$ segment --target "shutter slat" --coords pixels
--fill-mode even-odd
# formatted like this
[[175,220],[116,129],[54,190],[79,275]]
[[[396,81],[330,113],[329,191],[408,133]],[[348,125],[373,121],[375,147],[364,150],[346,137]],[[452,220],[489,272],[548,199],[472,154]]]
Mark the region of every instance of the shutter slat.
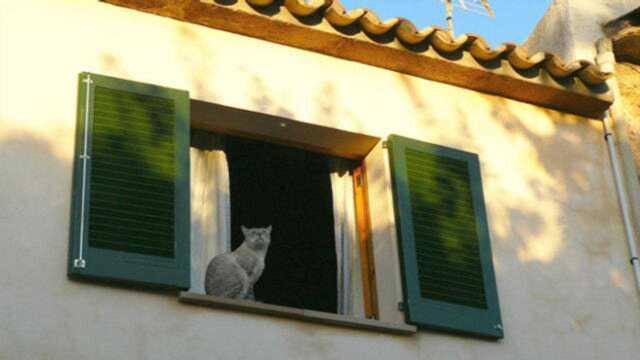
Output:
[[[120,149],[112,147],[108,149],[109,155],[121,157],[127,157],[131,151],[136,152],[147,152],[145,157],[148,159],[152,159],[158,161],[166,161],[172,159],[172,152],[170,151],[163,152],[157,147],[150,145],[138,145],[134,146],[131,144],[127,144],[127,150]],[[149,153],[148,149],[153,151],[153,153]],[[102,156],[106,156],[105,154],[101,154]]]
[[[140,230],[135,230],[130,233],[136,235],[127,239],[127,242],[133,245],[144,245],[150,248],[154,247],[170,251],[173,247],[173,243],[172,239],[160,239]],[[92,225],[92,229],[95,241],[111,241],[115,238],[121,237],[121,235],[114,235],[113,230],[122,230],[122,226],[110,226],[102,224],[104,225]]]
[[[153,184],[157,183],[159,179],[153,176],[147,171],[143,168],[133,169],[130,168],[126,169],[122,169],[116,166],[104,166],[94,171],[95,174],[100,174],[100,176],[108,176],[112,175],[119,176],[129,176],[133,178],[131,182],[136,182],[148,184]],[[109,165],[108,163],[103,165]]]
[[[447,302],[454,302],[459,301],[459,298],[452,296],[450,292],[446,289],[445,289],[441,291],[439,291],[431,290],[431,294],[432,294],[442,301]],[[471,306],[476,307],[481,307],[482,303],[475,302],[473,299],[469,299],[468,302]]]
[[462,266],[472,265],[478,262],[479,257],[467,257],[460,255],[465,253],[461,251],[457,252],[450,252],[452,251],[445,252],[431,251],[427,253],[421,253],[417,251],[416,254],[417,258],[424,259],[426,261],[431,260],[435,262],[445,256],[451,257],[450,262],[451,263]]
[[[169,176],[175,174],[175,168],[165,162],[163,163],[158,161],[150,163],[150,162],[141,160],[139,157],[135,157],[131,155],[118,157],[114,155],[103,155],[95,156],[93,162],[99,164],[98,169],[101,170],[105,167],[111,167],[116,170],[134,173],[146,172],[151,179],[153,174],[148,171],[154,171],[158,173],[163,173]],[[146,160],[151,160],[154,158],[149,158]]]
[[[427,258],[423,256],[418,258],[419,263],[426,268],[417,275],[421,277],[431,274],[439,273],[447,275],[450,279],[457,280],[461,283],[474,283],[478,281],[482,281],[482,277],[472,270],[463,269],[462,266],[457,266],[451,263],[443,264],[441,258],[435,257],[431,257]],[[429,286],[423,286],[424,291],[428,291],[428,287],[435,284],[424,284]]]
[[170,189],[163,188],[157,184],[142,182],[134,176],[127,176],[130,174],[122,174],[121,173],[122,177],[115,178],[107,176],[95,175],[93,176],[103,181],[107,181],[111,182],[115,186],[120,184],[123,186],[127,185],[133,189],[138,189],[142,191],[149,191],[153,193],[158,193],[168,195],[173,195],[173,191]]
[[[142,205],[134,203],[130,203],[129,207],[131,212],[138,213],[144,213],[150,215],[162,217],[173,218],[174,214],[173,212],[168,212],[160,210],[155,207],[149,206],[149,204]],[[114,196],[106,198],[93,197],[91,201],[94,202],[96,207],[117,208],[122,201]]]
[[462,283],[455,279],[451,279],[447,278],[447,274],[431,273],[433,274],[427,274],[421,277],[425,281],[433,281],[440,284],[439,280],[442,279],[446,280],[447,284],[447,288],[452,288],[452,289],[456,288],[472,292],[484,292],[483,284],[479,283],[475,284],[466,282]]
[[[135,189],[136,184],[132,182],[130,187],[123,188],[122,185],[109,182],[100,182],[102,178],[97,178],[95,182],[92,183],[92,192],[97,194],[99,196],[104,195],[116,195],[114,194],[132,195],[132,199],[136,199],[134,203],[144,205],[146,201],[151,200],[158,204],[162,204],[164,210],[169,210],[169,206],[173,203],[171,198],[173,194],[162,193],[148,189]],[[142,196],[147,196],[144,201],[140,201]]]
[[[153,126],[152,137],[149,137],[149,132],[143,128],[130,127],[122,126],[125,124],[101,123],[96,123],[94,129],[95,133],[115,136],[130,135],[144,136],[137,141],[140,143],[148,142],[152,144],[156,144],[159,142],[166,142],[169,146],[173,137],[173,129],[166,129],[155,124]],[[127,117],[114,113],[108,113],[104,115],[96,114],[95,120],[107,120],[112,117],[117,116],[122,121],[130,122],[143,121],[151,115],[136,117]]]
[[93,208],[100,212],[103,216],[107,216],[115,218],[119,217],[127,219],[131,218],[135,218],[143,220],[148,220],[148,222],[155,225],[159,221],[172,222],[173,214],[167,214],[161,215],[153,214],[145,212],[133,211],[128,207],[125,209],[107,205],[94,204]]
[[123,203],[128,203],[131,208],[133,209],[137,208],[144,209],[154,206],[156,210],[160,209],[160,211],[170,211],[166,208],[167,202],[164,200],[158,200],[147,197],[145,203],[141,203],[137,202],[138,196],[136,193],[127,194],[122,192],[100,192],[92,195],[92,200],[97,199],[101,201],[108,201],[113,205],[117,206]]
[[95,240],[95,244],[102,248],[110,250],[130,252],[133,248],[138,253],[144,253],[150,255],[166,257],[171,257],[174,252],[171,250],[163,249],[155,247],[149,247],[141,245],[131,244],[127,244],[128,239],[124,239],[121,241]]

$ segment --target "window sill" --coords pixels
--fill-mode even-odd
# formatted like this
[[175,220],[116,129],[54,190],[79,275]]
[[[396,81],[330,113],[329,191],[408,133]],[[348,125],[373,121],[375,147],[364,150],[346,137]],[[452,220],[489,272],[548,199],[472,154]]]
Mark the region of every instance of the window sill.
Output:
[[418,331],[415,326],[403,324],[394,324],[384,323],[377,320],[355,318],[348,316],[309,310],[300,309],[283,306],[267,304],[246,300],[231,299],[220,297],[200,294],[189,292],[180,292],[178,301],[186,303],[204,306],[219,308],[238,310],[245,312],[279,316],[311,322],[341,326],[359,329],[404,335],[413,335]]

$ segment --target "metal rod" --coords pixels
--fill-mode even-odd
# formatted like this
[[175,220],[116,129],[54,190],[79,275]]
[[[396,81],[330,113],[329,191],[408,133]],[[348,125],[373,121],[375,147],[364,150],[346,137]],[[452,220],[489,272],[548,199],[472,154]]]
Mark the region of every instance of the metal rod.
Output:
[[92,83],[91,76],[87,73],[87,78],[82,81],[86,84],[85,102],[84,125],[84,136],[83,153],[79,156],[82,160],[82,173],[81,196],[80,232],[79,245],[79,254],[78,258],[74,260],[74,267],[83,268],[87,265],[83,255],[85,225],[85,217],[86,189],[87,165],[90,158],[88,154],[89,112],[91,84]]
[[638,259],[638,253],[636,245],[637,241],[631,217],[631,210],[628,203],[628,195],[622,179],[622,172],[619,159],[615,147],[615,139],[610,127],[609,122],[610,118],[608,112],[603,120],[603,126],[606,140],[611,161],[617,195],[623,218],[623,222],[628,244],[631,265],[634,271],[636,283],[636,288],[640,293],[640,263]]
[[446,9],[447,17],[446,17],[449,35],[453,38],[454,36],[453,19],[452,21],[453,11],[453,7],[452,0],[446,0]]
[[[640,264],[638,259],[637,242],[637,238],[632,218],[633,218],[629,195],[625,185],[623,169],[621,167],[621,161],[615,146],[616,140],[610,124],[611,119],[617,122],[625,122],[624,111],[619,110],[621,105],[620,98],[620,93],[616,78],[614,77],[607,82],[614,94],[614,102],[605,115],[603,122],[603,128],[612,165],[612,169],[615,181],[615,185],[619,204],[623,217],[623,222],[630,259],[635,278],[636,289],[640,294]],[[597,56],[596,61],[603,71],[615,73],[615,58],[611,39],[605,38],[601,38],[596,43]]]

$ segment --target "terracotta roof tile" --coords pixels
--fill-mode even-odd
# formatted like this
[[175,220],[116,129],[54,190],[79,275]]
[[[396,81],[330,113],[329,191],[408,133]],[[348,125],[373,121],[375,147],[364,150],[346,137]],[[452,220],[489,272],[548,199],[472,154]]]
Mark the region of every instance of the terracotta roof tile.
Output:
[[356,62],[451,85],[596,119],[600,119],[613,100],[611,92],[605,81],[611,74],[603,72],[591,62],[583,61],[565,63],[556,55],[549,53],[528,54],[522,47],[509,43],[492,47],[480,36],[471,33],[452,38],[447,31],[437,27],[418,29],[411,21],[401,18],[381,19],[372,11],[363,8],[348,10],[337,0],[100,0],[108,3],[234,33]]
[[[545,71],[558,80],[577,77],[586,84],[592,86],[602,84],[613,74],[601,71],[599,67],[591,62],[583,60],[566,63],[556,55],[551,53],[537,53],[530,56],[523,47],[510,43],[501,44],[494,48],[490,47],[482,37],[474,34],[465,34],[453,39],[446,30],[435,27],[429,27],[419,30],[411,21],[401,18],[382,20],[372,10],[359,8],[348,10],[337,0],[270,0],[245,0],[250,4],[257,7],[273,6],[280,2],[284,8],[293,15],[299,18],[322,15],[332,26],[340,28],[352,25],[358,21],[362,29],[375,41],[380,36],[392,36],[398,39],[408,51],[414,51],[411,47],[423,43],[433,46],[437,50],[445,53],[468,52],[478,61],[483,62],[505,59],[516,69],[521,70],[540,69]],[[226,4],[218,1],[220,5]]]

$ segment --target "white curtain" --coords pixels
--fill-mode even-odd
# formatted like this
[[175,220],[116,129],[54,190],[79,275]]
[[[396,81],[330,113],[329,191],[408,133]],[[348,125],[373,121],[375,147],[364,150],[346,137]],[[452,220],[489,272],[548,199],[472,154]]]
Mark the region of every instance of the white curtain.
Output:
[[363,318],[364,314],[364,306],[362,294],[362,285],[359,258],[359,250],[356,233],[353,183],[352,176],[347,173],[331,173],[331,180],[333,197],[337,263],[337,275],[338,313]]
[[191,163],[191,287],[190,291],[204,294],[204,284],[206,268],[211,258],[219,254],[230,250],[230,212],[229,189],[229,175],[227,159],[223,151],[217,150],[206,150],[192,147],[190,151]]

